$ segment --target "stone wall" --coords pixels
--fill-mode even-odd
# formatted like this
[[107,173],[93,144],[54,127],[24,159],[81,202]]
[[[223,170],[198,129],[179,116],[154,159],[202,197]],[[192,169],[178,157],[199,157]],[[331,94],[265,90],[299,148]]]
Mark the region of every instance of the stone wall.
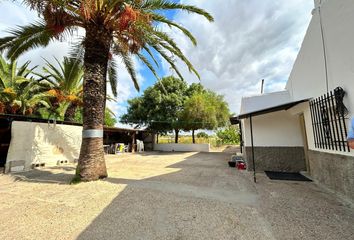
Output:
[[310,173],[313,179],[319,183],[323,185],[337,193],[348,198],[354,203],[354,157],[322,152],[309,150],[309,155]]
[[[306,170],[305,156],[303,147],[254,147],[255,155],[256,172],[267,171],[276,171],[293,172],[297,172]],[[244,156],[247,162],[247,168],[249,171],[253,171],[252,152],[252,147],[245,147],[245,151]]]

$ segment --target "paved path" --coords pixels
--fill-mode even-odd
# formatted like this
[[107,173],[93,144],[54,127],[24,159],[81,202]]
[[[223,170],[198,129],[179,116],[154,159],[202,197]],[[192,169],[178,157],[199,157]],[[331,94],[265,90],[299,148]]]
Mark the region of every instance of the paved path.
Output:
[[110,178],[103,181],[73,185],[67,184],[73,176],[74,166],[49,168],[12,176],[6,175],[0,176],[0,239],[126,239],[204,239],[314,239],[347,240],[354,238],[354,210],[337,200],[334,196],[312,183],[304,182],[270,181],[262,174],[258,175],[259,183],[253,184],[251,173],[238,171],[227,167],[227,163],[230,153],[147,153],[139,155],[126,155],[108,157],[107,162]]

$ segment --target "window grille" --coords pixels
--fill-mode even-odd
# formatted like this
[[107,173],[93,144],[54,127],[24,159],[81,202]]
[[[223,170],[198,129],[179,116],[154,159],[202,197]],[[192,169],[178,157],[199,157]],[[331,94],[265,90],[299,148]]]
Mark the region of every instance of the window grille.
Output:
[[314,99],[310,101],[310,106],[314,137],[315,146],[316,148],[332,150],[346,152],[351,152],[347,142],[347,129],[346,122],[348,119],[348,111],[343,102],[343,99],[345,95],[345,91],[339,87],[318,98]]

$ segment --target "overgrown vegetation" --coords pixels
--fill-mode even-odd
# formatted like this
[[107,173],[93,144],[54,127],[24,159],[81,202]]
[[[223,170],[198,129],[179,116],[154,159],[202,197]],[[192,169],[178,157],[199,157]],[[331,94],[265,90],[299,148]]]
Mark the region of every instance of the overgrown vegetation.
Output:
[[240,142],[240,136],[238,127],[234,126],[228,126],[227,128],[220,130],[216,132],[216,135],[218,139],[218,143],[221,144],[226,145],[224,144],[238,145]]

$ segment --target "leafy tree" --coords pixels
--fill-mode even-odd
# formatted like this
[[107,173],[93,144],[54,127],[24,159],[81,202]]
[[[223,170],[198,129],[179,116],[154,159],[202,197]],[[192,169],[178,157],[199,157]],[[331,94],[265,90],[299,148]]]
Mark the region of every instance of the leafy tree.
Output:
[[18,68],[16,59],[8,62],[0,55],[0,113],[27,115],[32,115],[42,106],[49,108],[50,106],[48,102],[49,98],[49,95],[45,93],[49,86],[36,80],[29,75],[33,73],[33,69],[28,69],[30,62],[27,62]]
[[198,83],[192,83],[189,87],[186,92],[186,94],[188,97],[192,97],[195,94],[201,93],[205,93],[207,91],[203,86],[202,84]]
[[[113,112],[108,108],[106,108],[105,111],[104,125],[108,127],[114,127],[117,122],[117,120]],[[73,121],[77,123],[83,123],[83,111],[82,107],[78,107],[75,112]]]
[[181,114],[181,119],[184,124],[184,130],[188,131],[192,130],[192,135],[193,143],[195,143],[195,130],[202,129],[214,129],[217,125],[217,121],[216,116],[214,112],[217,111],[214,106],[210,104],[207,94],[203,93],[197,93],[191,97],[186,100],[183,111]]
[[[164,10],[180,10],[201,15],[212,21],[213,17],[200,8],[167,0],[122,0],[118,1],[106,0],[24,0],[23,2],[31,8],[37,11],[42,20],[38,22],[12,30],[11,35],[0,39],[0,51],[7,48],[7,55],[12,59],[33,48],[41,46],[46,46],[53,40],[61,40],[72,33],[76,28],[82,28],[86,31],[82,44],[84,52],[84,77],[83,96],[84,102],[83,123],[84,133],[89,130],[93,130],[100,134],[102,133],[106,95],[106,80],[107,72],[110,73],[112,85],[116,87],[116,76],[112,54],[121,57],[137,89],[139,88],[134,67],[132,61],[132,56],[136,56],[157,76],[156,72],[150,59],[157,63],[152,52],[158,53],[174,68],[179,77],[183,78],[174,63],[174,56],[178,57],[188,66],[189,70],[199,76],[197,72],[172,39],[168,34],[155,27],[158,23],[165,24],[180,30],[196,45],[196,40],[188,30],[162,15]],[[85,181],[96,180],[108,176],[104,159],[103,142],[103,137],[88,138],[83,135],[83,137],[77,172],[79,178]]]
[[209,90],[205,90],[200,87],[191,97],[187,99],[184,105],[184,108],[181,115],[181,119],[184,123],[184,130],[188,131],[192,130],[192,135],[193,143],[195,143],[195,130],[204,129],[213,130],[217,128],[226,126],[228,119],[230,115],[227,103],[224,100],[222,96],[220,96]]
[[222,144],[239,144],[240,140],[239,130],[238,127],[230,125],[226,128],[218,131],[217,132],[216,134]]
[[179,130],[184,128],[179,119],[186,97],[187,84],[181,79],[170,76],[162,79],[153,86],[146,89],[144,92],[143,96],[128,101],[129,106],[127,114],[122,116],[121,121],[125,123],[129,123],[142,124],[147,126],[152,130],[160,134],[164,134],[171,131],[175,131],[175,142],[178,143]]

